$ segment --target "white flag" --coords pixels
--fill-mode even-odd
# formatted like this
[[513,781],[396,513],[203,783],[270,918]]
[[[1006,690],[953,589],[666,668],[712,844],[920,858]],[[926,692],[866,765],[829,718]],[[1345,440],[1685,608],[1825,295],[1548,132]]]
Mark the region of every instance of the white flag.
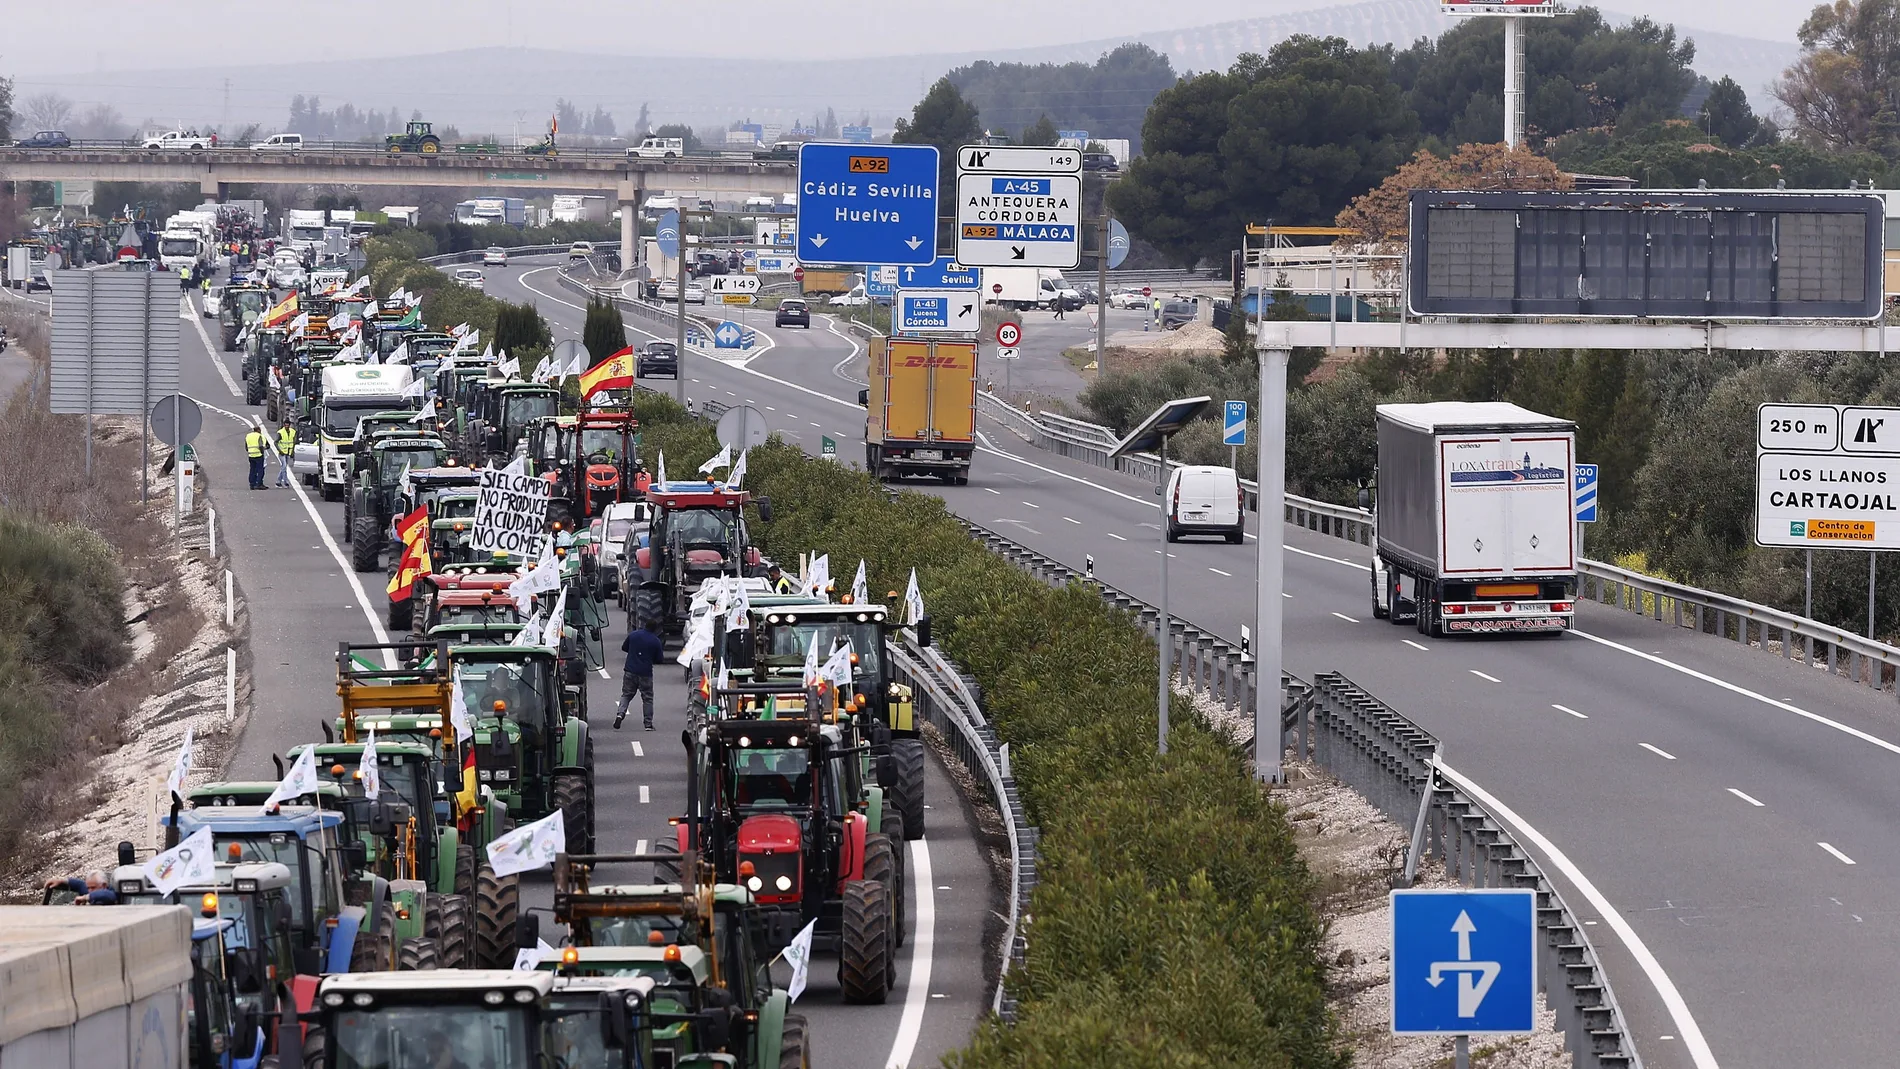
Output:
[[709,474],[717,469],[730,467],[732,459],[730,446],[722,446],[721,451],[700,466],[698,470],[700,474]]
[[493,840],[486,848],[493,874],[504,876],[552,865],[556,855],[567,851],[563,812],[557,808],[550,816],[518,828]]
[[817,673],[820,677],[829,681],[836,687],[842,688],[850,685],[853,679],[853,667],[851,663],[852,650],[848,642],[834,651]]
[[451,702],[449,713],[450,723],[455,735],[455,741],[459,745],[471,739],[472,735],[471,717],[467,705],[468,700],[461,676],[453,678]]
[[364,356],[360,339],[352,342],[336,354],[334,361],[341,363],[351,363],[360,362]]
[[563,380],[569,376],[579,376],[585,372],[587,368],[585,361],[588,354],[584,348],[577,351],[562,372]]
[[370,284],[370,277],[366,274],[357,279],[339,295],[339,300],[351,297],[359,293]]
[[802,673],[802,687],[811,688],[823,679],[821,671],[817,641],[814,637],[807,649],[807,654]]
[[449,333],[458,339],[462,339],[470,330],[470,326],[467,322],[463,322],[450,329]]
[[747,469],[747,453],[741,452],[733,465],[726,481],[726,487],[730,490],[737,490],[741,488],[741,484]]
[[202,827],[178,845],[155,856],[143,866],[144,877],[162,894],[169,895],[179,887],[212,882],[216,876],[215,851],[211,828]]
[[371,299],[366,302],[364,310],[364,314],[366,318],[375,314],[381,310],[381,305],[376,299]]
[[514,476],[523,476],[527,474],[525,456],[516,456],[502,470],[503,474]]
[[512,967],[512,971],[534,971],[540,961],[546,957],[555,953],[556,949],[537,937],[537,946],[533,948],[527,948],[519,949]]
[[192,768],[193,750],[193,727],[188,724],[186,728],[182,743],[171,772],[168,777],[168,786],[170,793],[181,799],[185,797],[184,793],[186,780]]
[[810,561],[808,575],[807,592],[814,597],[825,598],[831,582],[828,554],[819,554]]
[[544,383],[553,376],[549,356],[543,356],[537,364],[530,376],[531,380],[536,383]]
[[389,364],[406,364],[410,358],[410,351],[405,339],[399,343],[395,350],[390,353],[385,362]]
[[794,1003],[806,986],[816,922],[814,919],[782,950],[782,956],[793,967],[793,974],[788,986],[788,1000]]
[[399,288],[389,294],[383,299],[392,306],[405,300],[406,294],[405,289]]
[[338,331],[347,329],[350,324],[351,318],[347,310],[331,315],[326,322],[327,329],[331,331]]
[[566,606],[567,589],[563,587],[549,611],[549,616],[540,636],[540,645],[547,646],[558,649],[564,634],[564,618]]
[[862,605],[868,603],[868,587],[866,567],[866,562],[861,558],[853,580],[850,594],[853,604]]
[[380,775],[376,745],[375,730],[372,726],[363,748],[360,765],[361,777],[366,797],[373,800],[378,798],[380,793]]
[[492,343],[485,346],[481,356],[483,360],[492,362],[494,358]]
[[913,567],[910,574],[904,598],[908,618],[906,622],[906,626],[914,626],[924,614],[924,606],[919,587],[916,572]]
[[542,620],[541,614],[538,609],[528,620],[522,629],[514,637],[508,645],[519,647],[537,646],[542,644],[541,640]]
[[479,329],[469,329],[466,334],[461,337],[458,342],[458,347],[463,347],[472,348],[480,339],[480,333]]
[[667,478],[663,451],[657,452],[657,477],[653,485],[664,492],[668,481]]
[[506,355],[504,350],[504,358],[497,366],[497,370],[506,378],[514,378],[520,376],[520,368],[518,360],[513,357]]
[[422,408],[406,422],[415,423],[431,420],[435,420],[439,418],[436,401],[431,397]]
[[551,541],[543,544],[541,559],[525,574],[508,585],[507,591],[514,598],[518,607],[524,610],[529,607],[535,594],[556,589],[559,585],[559,563],[553,555]]
[[[423,398],[427,392],[427,380],[422,378],[416,378],[403,390],[402,397],[407,398]],[[404,355],[406,360],[405,347],[399,347],[397,352]],[[392,355],[391,362],[396,362],[394,355]]]
[[750,607],[748,594],[743,585],[743,579],[736,583],[728,608],[726,619],[726,627],[728,631],[738,631],[745,628]]
[[313,746],[305,746],[287,774],[262,804],[266,811],[283,801],[297,798],[315,791],[319,783],[315,762]]
[[693,662],[711,651],[713,640],[712,615],[702,615],[695,620],[679,654],[675,662],[684,666],[690,666]]
[[291,320],[287,326],[287,332],[294,335],[298,333],[308,326],[310,317],[307,313],[300,313],[298,316]]

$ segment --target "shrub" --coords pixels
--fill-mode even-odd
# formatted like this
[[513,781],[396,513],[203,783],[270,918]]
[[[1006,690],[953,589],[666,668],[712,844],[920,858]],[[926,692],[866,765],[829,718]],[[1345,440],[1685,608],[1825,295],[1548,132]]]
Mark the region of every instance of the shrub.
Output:
[[582,338],[593,363],[606,359],[627,346],[624,322],[618,307],[609,300],[589,298]]

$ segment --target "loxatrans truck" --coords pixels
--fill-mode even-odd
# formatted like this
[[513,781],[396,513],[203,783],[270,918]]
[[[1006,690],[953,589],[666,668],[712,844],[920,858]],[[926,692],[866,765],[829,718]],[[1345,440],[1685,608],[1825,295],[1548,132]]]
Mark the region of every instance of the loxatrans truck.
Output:
[[1373,615],[1399,623],[1412,618],[1421,634],[1521,632],[1561,632],[1571,625],[1577,581],[1572,481],[1575,458],[1575,423],[1505,403],[1434,402],[1377,406],[1377,538],[1372,580]]

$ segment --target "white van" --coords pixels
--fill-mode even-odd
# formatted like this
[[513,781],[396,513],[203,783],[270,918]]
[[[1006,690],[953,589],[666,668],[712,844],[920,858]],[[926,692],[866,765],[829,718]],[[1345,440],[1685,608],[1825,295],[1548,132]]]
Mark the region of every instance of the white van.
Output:
[[630,146],[627,150],[627,156],[635,158],[673,158],[683,156],[685,152],[684,138],[646,137],[636,146]]
[[300,151],[304,146],[304,138],[302,134],[290,133],[281,133],[269,136],[266,140],[254,143],[251,147],[254,152],[275,151],[288,151],[293,152]]
[[1164,496],[1166,512],[1166,540],[1173,543],[1188,535],[1221,535],[1230,543],[1241,543],[1244,537],[1243,496],[1235,469],[1219,466],[1182,466],[1172,472]]

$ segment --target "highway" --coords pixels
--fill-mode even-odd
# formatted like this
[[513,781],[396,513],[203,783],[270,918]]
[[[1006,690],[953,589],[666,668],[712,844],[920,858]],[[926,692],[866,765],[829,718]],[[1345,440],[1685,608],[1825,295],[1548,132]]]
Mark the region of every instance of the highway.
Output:
[[[1900,713],[1889,698],[1725,642],[1586,604],[1572,634],[1541,638],[1431,639],[1371,618],[1367,548],[1286,527],[1287,668],[1303,677],[1340,670],[1441,738],[1448,764],[1480,786],[1538,854],[1602,954],[1646,1064],[1654,1068],[1889,1065],[1900,1042],[1900,1018],[1887,1011],[1900,971],[1895,959],[1900,834],[1889,815],[1900,807]],[[959,513],[1077,569],[1092,555],[1100,578],[1152,603],[1158,590],[1159,530],[1154,487],[1034,450],[989,424],[968,487],[913,486],[941,496]],[[851,369],[862,342],[816,326],[810,332],[764,329],[774,346],[741,364],[688,356],[688,396],[757,405],[786,437],[815,452],[820,434],[836,439],[842,461],[861,463],[862,419]],[[1249,547],[1189,543],[1169,547],[1174,613],[1233,642],[1253,615],[1255,554]],[[525,262],[490,274],[491,295],[535,301],[561,338],[579,332],[582,305],[555,282],[552,269]]]
[[[250,671],[254,674],[255,709],[226,774],[233,778],[275,779],[271,755],[319,737],[320,724],[336,716],[334,657],[339,642],[383,641],[384,573],[354,574],[338,544],[343,506],[321,501],[300,486],[262,491],[245,489],[244,423],[262,410],[241,404],[238,353],[220,353],[205,320],[181,307],[181,374],[187,393],[208,407],[204,430],[197,441],[228,562],[251,609]],[[840,999],[834,957],[819,957],[796,1010],[810,1018],[815,1065],[876,1069],[895,1064],[935,1065],[945,1053],[963,1045],[987,1008],[983,941],[993,902],[992,875],[955,788],[934,760],[927,767],[927,837],[910,845],[911,923],[890,1000],[883,1006],[846,1006]],[[671,834],[666,818],[685,811],[684,673],[664,667],[656,676],[657,731],[640,731],[637,710],[620,732],[610,726],[622,674],[617,652],[605,673],[591,676],[589,698],[596,749],[597,810],[602,851],[633,853]],[[524,875],[522,906],[551,906],[552,887],[546,873]],[[646,866],[619,866],[604,877],[643,884],[651,879]],[[605,639],[616,652],[627,627],[617,612]]]

